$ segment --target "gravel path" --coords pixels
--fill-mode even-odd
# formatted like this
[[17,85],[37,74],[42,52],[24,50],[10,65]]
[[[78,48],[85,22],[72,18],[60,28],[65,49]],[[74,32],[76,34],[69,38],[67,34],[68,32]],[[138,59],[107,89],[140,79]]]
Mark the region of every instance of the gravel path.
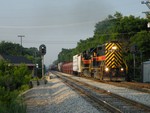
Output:
[[24,94],[25,98],[25,102],[27,103],[27,113],[103,113],[103,111],[99,111],[75,92],[64,84],[62,81],[56,78],[52,78],[54,79],[49,80],[48,84],[44,85],[37,86],[33,88]]

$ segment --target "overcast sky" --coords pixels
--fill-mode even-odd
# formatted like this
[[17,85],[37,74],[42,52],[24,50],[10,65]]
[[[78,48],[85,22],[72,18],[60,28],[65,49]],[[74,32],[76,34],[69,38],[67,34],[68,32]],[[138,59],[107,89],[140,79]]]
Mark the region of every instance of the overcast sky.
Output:
[[145,17],[145,15],[141,12],[149,10],[145,5],[141,4],[141,0],[0,0],[0,41],[7,41],[21,44],[19,36],[17,35],[25,35],[22,42],[23,46],[28,48],[31,47],[35,47],[39,48],[40,44],[45,44],[47,48],[47,53],[45,56],[45,63],[47,66],[57,59],[58,54],[62,48],[75,48],[80,39],[85,39],[93,36],[94,27],[96,23],[106,18],[109,14],[113,15],[116,11],[121,12],[124,16],[133,15],[137,17]]

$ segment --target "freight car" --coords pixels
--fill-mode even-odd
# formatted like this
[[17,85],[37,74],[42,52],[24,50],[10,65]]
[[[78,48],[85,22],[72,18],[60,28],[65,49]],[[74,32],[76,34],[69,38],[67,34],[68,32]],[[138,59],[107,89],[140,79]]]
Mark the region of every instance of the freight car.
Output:
[[62,72],[72,73],[76,75],[83,76],[91,77],[102,80],[122,81],[124,81],[126,77],[126,75],[128,68],[123,58],[123,48],[122,43],[121,43],[118,41],[112,41],[101,45],[100,45],[94,48],[90,48],[90,49],[83,52],[74,56],[73,57],[73,61],[70,65],[70,63],[63,64],[62,66],[64,70],[68,70]]
[[57,66],[58,70],[58,71],[62,72],[62,68],[63,62],[60,62],[60,64],[59,62]]
[[63,63],[61,69],[62,72],[64,73],[73,74],[73,62],[66,62],[68,63]]

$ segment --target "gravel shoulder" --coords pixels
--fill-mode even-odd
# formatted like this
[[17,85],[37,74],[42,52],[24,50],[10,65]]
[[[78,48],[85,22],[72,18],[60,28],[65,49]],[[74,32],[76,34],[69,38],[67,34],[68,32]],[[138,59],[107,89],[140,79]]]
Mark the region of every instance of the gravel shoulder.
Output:
[[70,88],[63,83],[60,79],[54,78],[50,80],[49,80],[47,84],[45,86],[45,84],[37,86],[36,86],[28,91],[24,94],[26,105],[27,103],[27,113],[103,113],[103,111],[99,111],[95,108],[88,102]]

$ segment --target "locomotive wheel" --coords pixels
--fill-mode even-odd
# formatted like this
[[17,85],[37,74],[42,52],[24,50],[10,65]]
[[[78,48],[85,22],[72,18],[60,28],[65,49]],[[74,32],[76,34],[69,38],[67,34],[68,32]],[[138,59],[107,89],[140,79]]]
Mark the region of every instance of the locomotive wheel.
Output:
[[100,73],[100,80],[103,80],[103,75],[104,74]]
[[99,79],[100,77],[99,76],[99,72],[95,72],[94,74],[94,78]]
[[90,72],[88,70],[84,70],[83,73],[84,76],[91,77]]

